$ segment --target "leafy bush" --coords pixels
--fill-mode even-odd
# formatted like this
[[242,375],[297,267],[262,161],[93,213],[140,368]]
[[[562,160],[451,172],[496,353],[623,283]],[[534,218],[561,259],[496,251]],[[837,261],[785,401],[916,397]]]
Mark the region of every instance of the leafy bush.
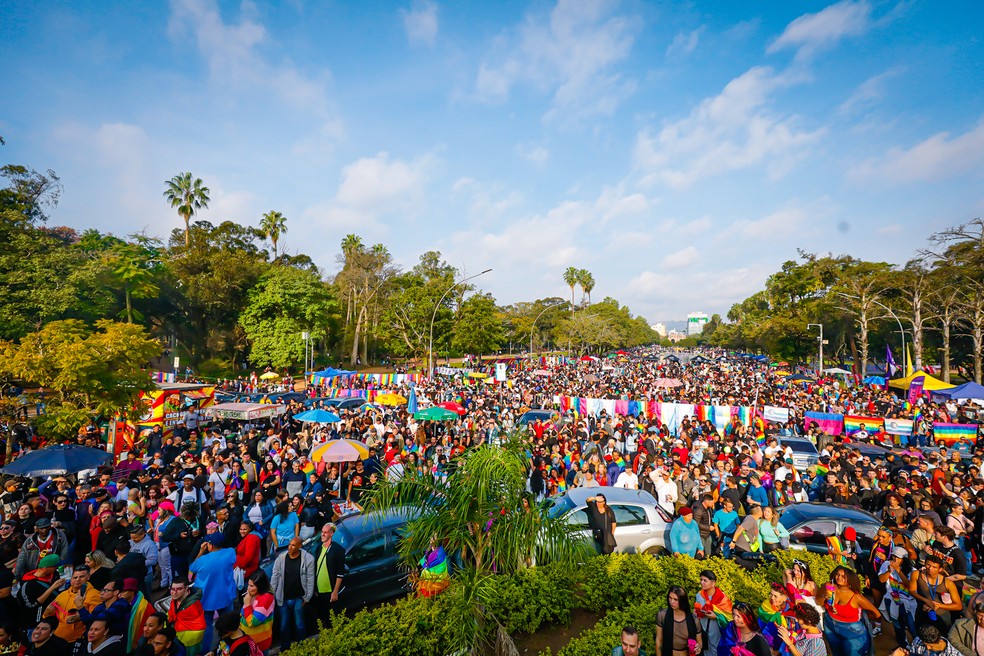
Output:
[[[498,621],[509,633],[532,632],[549,624],[569,624],[574,607],[607,614],[558,652],[557,656],[583,656],[608,653],[618,642],[622,626],[630,623],[639,630],[646,651],[653,654],[656,613],[665,606],[666,594],[671,585],[683,586],[692,600],[699,587],[699,573],[706,568],[716,572],[719,587],[732,599],[758,606],[767,595],[772,582],[782,581],[782,575],[796,557],[809,565],[819,586],[827,582],[834,563],[827,557],[803,551],[776,551],[778,562],[761,566],[749,574],[734,561],[717,558],[698,560],[687,557],[655,557],[648,555],[615,554],[591,558],[575,571],[555,564],[524,570],[512,576],[493,577],[488,583],[491,589],[483,591],[490,628]],[[362,610],[353,617],[336,616],[330,626],[317,636],[288,649],[286,656],[339,656],[358,653],[413,655],[447,654],[451,651],[450,638],[468,618],[460,584],[454,583],[447,591],[432,599],[411,597],[371,610]]]

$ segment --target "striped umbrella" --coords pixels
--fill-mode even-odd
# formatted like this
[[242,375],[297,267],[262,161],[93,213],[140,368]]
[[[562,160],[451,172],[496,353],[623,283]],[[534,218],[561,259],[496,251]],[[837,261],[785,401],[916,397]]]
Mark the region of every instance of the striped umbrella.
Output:
[[309,459],[313,462],[347,462],[363,460],[369,457],[369,452],[365,443],[356,440],[346,439],[337,439],[316,446],[310,451]]

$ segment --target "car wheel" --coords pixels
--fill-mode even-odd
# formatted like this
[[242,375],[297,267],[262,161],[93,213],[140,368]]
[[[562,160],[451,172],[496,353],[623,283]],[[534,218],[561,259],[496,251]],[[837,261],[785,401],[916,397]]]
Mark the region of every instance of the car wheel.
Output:
[[655,557],[659,557],[667,555],[665,547],[656,545],[658,546],[652,546],[646,549],[644,553]]

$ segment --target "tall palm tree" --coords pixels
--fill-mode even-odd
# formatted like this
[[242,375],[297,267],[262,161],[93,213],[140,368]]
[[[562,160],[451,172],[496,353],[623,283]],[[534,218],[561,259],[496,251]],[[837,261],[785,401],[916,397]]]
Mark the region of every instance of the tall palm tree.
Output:
[[176,208],[185,223],[186,248],[190,246],[190,220],[200,209],[208,207],[210,190],[205,186],[200,178],[194,178],[190,172],[184,172],[175,176],[170,180],[166,181],[166,189],[163,195],[172,208]]
[[590,299],[592,290],[595,285],[595,281],[592,274],[586,269],[579,270],[578,283],[581,286],[583,293],[587,295],[587,303],[589,306],[591,302]]
[[574,267],[568,267],[563,274],[563,280],[571,288],[571,304],[572,312],[575,306],[574,299],[574,290],[578,283],[579,279],[579,270]]
[[263,215],[260,224],[260,229],[271,242],[273,247],[273,261],[277,260],[278,243],[281,235],[287,232],[286,219],[281,212],[275,211],[270,211]]

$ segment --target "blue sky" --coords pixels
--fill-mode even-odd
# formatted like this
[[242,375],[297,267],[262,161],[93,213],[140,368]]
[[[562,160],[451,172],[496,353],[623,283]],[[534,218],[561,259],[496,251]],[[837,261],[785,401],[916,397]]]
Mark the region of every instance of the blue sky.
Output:
[[614,296],[652,321],[679,319],[691,311],[722,312],[754,291],[798,248],[903,263],[934,231],[984,214],[984,51],[979,34],[984,14],[981,2],[601,2],[278,2],[0,2],[0,56],[6,97],[0,108],[1,161],[55,169],[66,188],[52,223],[129,233],[165,234],[182,223],[161,198],[165,179],[189,169],[212,189],[212,204],[201,218],[254,224],[272,208],[288,216],[287,251],[308,253],[331,275],[342,236],[351,232],[387,245],[401,266],[411,267],[422,251],[436,249],[468,274],[493,267],[479,282],[503,303],[569,293],[560,276],[567,265],[588,268],[598,281],[592,297]]

